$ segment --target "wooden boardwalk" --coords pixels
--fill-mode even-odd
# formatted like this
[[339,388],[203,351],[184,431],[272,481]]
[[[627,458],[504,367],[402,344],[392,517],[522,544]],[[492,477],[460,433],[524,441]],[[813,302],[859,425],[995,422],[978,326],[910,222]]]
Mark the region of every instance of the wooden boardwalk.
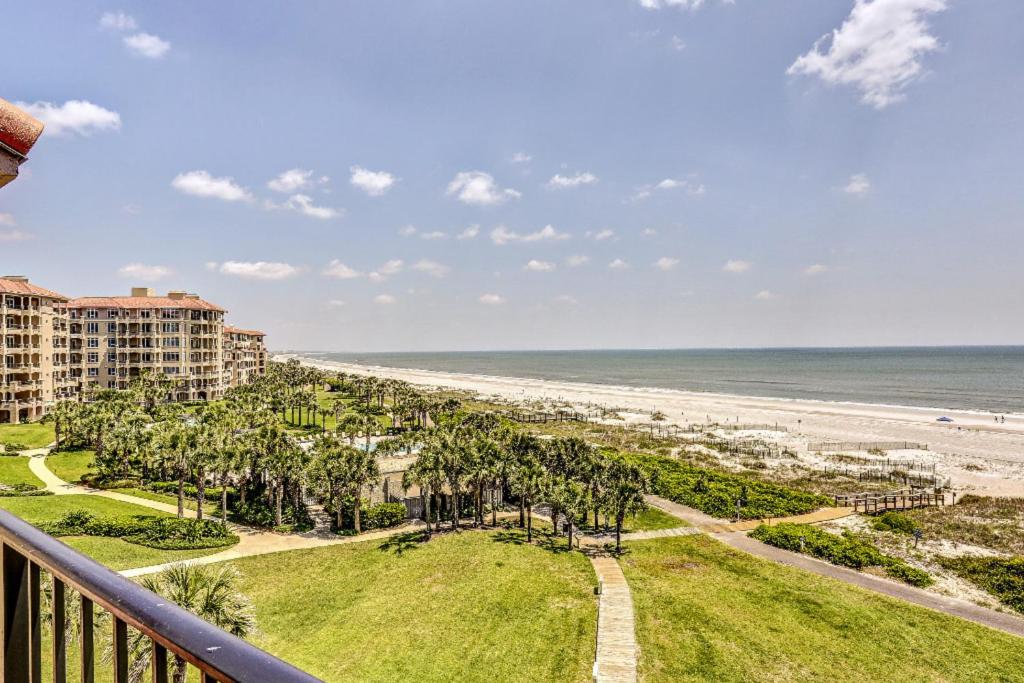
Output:
[[602,586],[599,604],[599,616],[597,644],[594,668],[594,680],[600,683],[634,683],[637,679],[637,652],[635,635],[633,603],[629,587],[617,560],[609,556],[591,556],[590,560]]

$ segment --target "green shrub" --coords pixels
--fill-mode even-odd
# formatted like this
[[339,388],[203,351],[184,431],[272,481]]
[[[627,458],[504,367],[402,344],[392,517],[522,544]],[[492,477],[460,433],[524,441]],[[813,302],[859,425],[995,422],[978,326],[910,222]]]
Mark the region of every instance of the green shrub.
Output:
[[387,528],[399,525],[407,519],[407,510],[404,504],[395,502],[389,503],[380,503],[360,510],[361,527],[365,530]]
[[802,552],[838,565],[857,569],[873,566],[882,568],[891,577],[919,587],[930,585],[933,581],[928,574],[907,564],[903,560],[886,555],[871,543],[846,530],[840,535],[832,534],[810,525],[787,523],[782,523],[775,526],[762,525],[749,534],[754,538],[770,545],[795,552]]
[[961,557],[957,558],[939,558],[940,564],[963,578],[980,587],[995,596],[1004,604],[1019,612],[1024,612],[1024,557],[1003,558],[999,557]]
[[675,502],[693,507],[709,515],[720,518],[730,518],[736,516],[736,502],[741,500],[740,519],[758,519],[803,514],[832,504],[832,499],[815,494],[697,466],[677,460],[654,455],[632,454],[629,458],[651,471],[654,492]]
[[[275,528],[275,512],[273,507],[268,504],[265,496],[260,495],[249,499],[246,503],[237,502],[234,508],[235,515],[240,522],[252,526],[263,528]],[[304,506],[293,506],[292,502],[288,496],[282,502],[282,526],[290,527],[298,531],[305,531],[313,528],[313,522]]]
[[0,497],[42,496],[49,495],[53,495],[53,492],[38,488],[29,483],[17,483],[0,489]]
[[201,549],[228,546],[237,542],[238,538],[217,521],[145,516],[137,516],[129,518],[107,517],[97,517],[86,511],[79,510],[69,512],[55,522],[39,525],[43,530],[55,536],[91,536],[121,538],[125,541],[158,549]]
[[921,528],[915,521],[906,515],[898,512],[890,511],[872,519],[871,525],[875,530],[884,531],[888,531],[910,535]]

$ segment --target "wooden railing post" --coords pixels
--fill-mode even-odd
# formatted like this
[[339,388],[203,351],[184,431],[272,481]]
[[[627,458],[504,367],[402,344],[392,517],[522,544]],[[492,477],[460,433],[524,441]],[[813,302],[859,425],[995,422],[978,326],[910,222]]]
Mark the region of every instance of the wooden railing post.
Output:
[[30,638],[29,627],[29,561],[13,548],[4,543],[0,563],[3,589],[2,614],[0,625],[2,632],[2,680],[6,683],[30,683],[30,668],[28,655]]

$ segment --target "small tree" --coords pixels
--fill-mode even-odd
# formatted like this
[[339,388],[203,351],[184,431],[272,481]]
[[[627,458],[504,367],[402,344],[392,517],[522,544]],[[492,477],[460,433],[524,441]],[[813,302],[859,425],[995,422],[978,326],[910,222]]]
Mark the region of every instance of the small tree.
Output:
[[616,541],[616,553],[621,552],[621,532],[625,516],[638,514],[647,508],[645,496],[650,490],[650,480],[643,468],[628,462],[619,457],[609,459],[605,470],[604,483],[601,496],[601,507],[615,519]]

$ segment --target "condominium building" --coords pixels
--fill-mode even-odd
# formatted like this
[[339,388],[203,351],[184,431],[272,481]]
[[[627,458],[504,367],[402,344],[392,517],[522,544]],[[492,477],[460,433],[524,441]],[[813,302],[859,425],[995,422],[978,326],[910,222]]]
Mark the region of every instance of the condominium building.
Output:
[[67,308],[68,297],[32,284],[24,276],[5,276],[0,278],[0,371],[0,423],[29,421],[41,418],[55,401],[74,397],[77,392],[77,381],[72,378],[69,366],[69,324]]
[[132,288],[130,296],[69,298],[31,284],[24,276],[0,277],[0,316],[4,333],[0,341],[0,423],[30,421],[44,416],[56,401],[86,397],[90,388],[124,389],[146,369],[177,381],[168,397],[178,401],[210,400],[222,397],[226,389],[247,383],[266,372],[267,355],[262,332],[225,327],[225,310],[193,294],[175,290],[162,297],[148,288]]

